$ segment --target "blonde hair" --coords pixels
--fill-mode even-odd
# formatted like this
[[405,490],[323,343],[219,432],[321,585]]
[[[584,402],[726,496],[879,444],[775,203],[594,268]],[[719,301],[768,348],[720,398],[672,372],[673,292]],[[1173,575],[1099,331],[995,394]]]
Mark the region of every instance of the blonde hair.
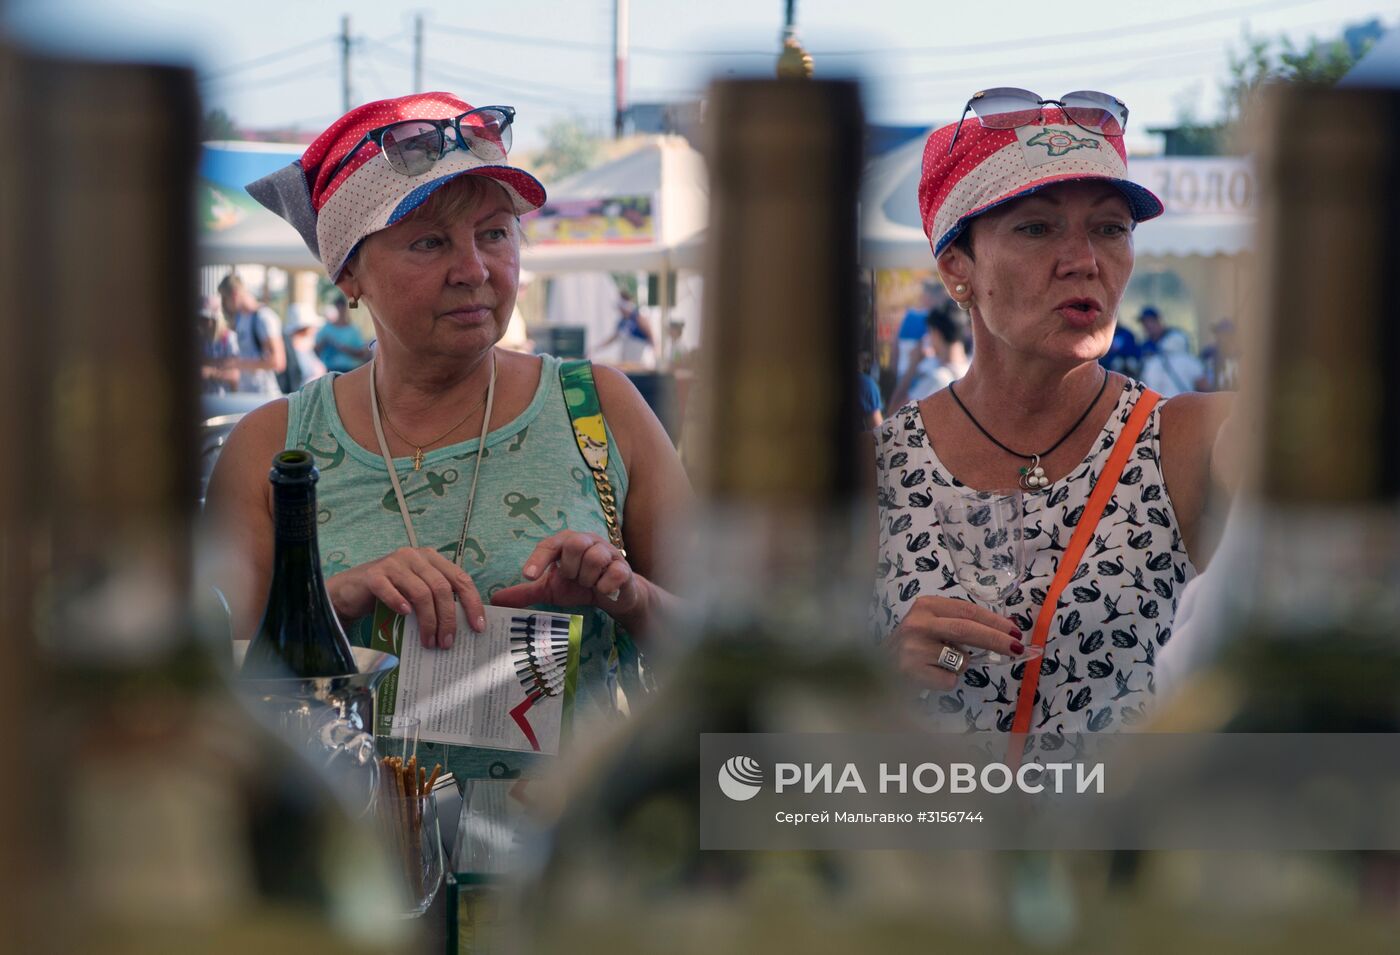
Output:
[[[449,222],[463,218],[473,212],[489,198],[493,198],[493,190],[504,196],[513,211],[513,201],[503,185],[495,180],[485,176],[467,174],[459,176],[437,189],[420,205],[407,214],[400,222],[416,221],[424,219]],[[523,239],[523,232],[518,215],[512,214],[513,231],[518,242]]]

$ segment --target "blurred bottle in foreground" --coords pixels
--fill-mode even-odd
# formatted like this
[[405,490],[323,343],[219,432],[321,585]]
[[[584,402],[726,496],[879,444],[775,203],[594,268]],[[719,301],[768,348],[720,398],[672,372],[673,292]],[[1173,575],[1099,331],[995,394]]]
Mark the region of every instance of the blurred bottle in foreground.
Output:
[[[1163,654],[1193,654],[1200,664],[1164,706],[1154,728],[1167,731],[1289,734],[1394,732],[1400,728],[1400,414],[1400,317],[1393,286],[1400,267],[1400,93],[1287,86],[1271,91],[1262,106],[1256,152],[1261,187],[1256,308],[1245,324],[1247,366],[1237,407],[1217,451],[1242,455],[1242,481],[1221,546],[1201,580],[1201,604]],[[1352,951],[1393,950],[1400,881],[1392,853],[1262,851],[1253,853],[1150,853],[1141,858],[1137,881],[1112,895],[1112,924],[1134,926],[1164,951],[1303,952],[1329,946]],[[1307,794],[1290,792],[1276,797],[1293,803]]]
[[6,780],[42,807],[29,821],[44,842],[43,872],[50,874],[40,940],[19,950],[75,952],[384,952],[402,947],[373,847],[299,758],[248,718],[228,690],[229,646],[201,638],[190,601],[191,519],[196,495],[193,184],[199,111],[191,73],[167,67],[23,58],[10,73],[24,96],[4,98],[6,129],[25,131],[0,143],[0,186],[6,199],[1,248],[12,320],[5,324],[26,346],[0,351],[7,398],[6,512],[22,510],[22,522],[6,530],[7,574],[27,584],[33,612],[11,621],[13,639],[35,658],[24,678],[41,706],[32,706],[16,727],[40,762]]
[[709,100],[711,199],[705,310],[705,373],[698,385],[703,438],[692,461],[706,509],[680,575],[694,611],[687,653],[668,667],[671,676],[623,733],[576,777],[539,876],[526,893],[533,950],[599,952],[873,951],[879,944],[869,916],[877,908],[920,919],[920,887],[889,853],[700,851],[700,734],[705,733],[891,731],[900,728],[867,628],[874,560],[860,533],[860,519],[874,509],[863,479],[857,392],[856,196],[861,168],[862,112],[855,83],[745,80],[717,83]]
[[1244,485],[1231,517],[1240,560],[1220,617],[1219,658],[1184,691],[1183,704],[1196,708],[1196,726],[1242,732],[1394,732],[1400,729],[1400,367],[1400,314],[1393,284],[1400,271],[1400,93],[1299,87],[1279,91],[1267,102],[1258,154],[1261,189],[1259,318],[1252,329],[1260,380],[1246,384],[1235,430],[1254,439]]
[[290,450],[276,454],[269,477],[273,490],[275,533],[273,574],[263,618],[249,645],[240,673],[250,677],[328,677],[357,672],[356,662],[348,640],[331,605],[322,576],[317,537],[316,483],[319,476],[309,452]]

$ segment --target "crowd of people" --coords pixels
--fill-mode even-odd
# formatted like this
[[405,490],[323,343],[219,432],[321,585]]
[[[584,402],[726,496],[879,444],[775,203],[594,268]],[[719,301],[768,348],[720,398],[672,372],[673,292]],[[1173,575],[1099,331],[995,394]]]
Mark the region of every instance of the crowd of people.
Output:
[[1239,345],[1234,324],[1230,319],[1221,319],[1211,326],[1212,342],[1197,353],[1192,349],[1189,337],[1182,329],[1168,326],[1157,308],[1148,305],[1138,314],[1138,322],[1144,332],[1141,341],[1122,323],[1117,327],[1110,349],[1101,361],[1106,368],[1141,380],[1160,393],[1168,397],[1187,392],[1235,391],[1238,387]]
[[220,282],[218,295],[207,298],[199,312],[202,390],[208,394],[246,394],[274,398],[295,392],[330,372],[350,372],[370,359],[371,349],[358,327],[351,321],[346,300],[339,296],[319,308],[295,301],[288,306],[285,323],[271,306],[260,302],[237,273],[232,271]]

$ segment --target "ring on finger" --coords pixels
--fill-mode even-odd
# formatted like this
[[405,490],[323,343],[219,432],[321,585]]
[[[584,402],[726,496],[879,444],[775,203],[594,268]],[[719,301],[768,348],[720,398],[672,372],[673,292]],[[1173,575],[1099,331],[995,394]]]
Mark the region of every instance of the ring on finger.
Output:
[[966,654],[945,645],[940,652],[936,663],[939,667],[954,673],[958,673],[966,659]]

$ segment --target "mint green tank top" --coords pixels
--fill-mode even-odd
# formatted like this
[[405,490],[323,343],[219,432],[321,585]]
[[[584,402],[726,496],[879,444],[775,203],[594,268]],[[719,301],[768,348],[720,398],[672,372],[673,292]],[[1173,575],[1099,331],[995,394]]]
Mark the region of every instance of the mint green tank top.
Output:
[[[473,516],[461,563],[486,601],[498,590],[523,582],[522,565],[539,541],[568,528],[607,537],[607,527],[592,479],[579,452],[561,390],[558,358],[543,356],[540,384],[530,404],[517,418],[492,430],[486,437]],[[403,521],[381,454],[358,445],[346,432],[336,406],[331,373],[289,396],[287,447],[311,451],[318,467],[319,545],[323,574],[329,577],[409,545]],[[421,471],[413,471],[411,457],[394,459],[420,546],[436,548],[451,560],[459,536],[480,442],[474,439],[426,453]],[[613,693],[618,674],[609,664],[614,636],[612,619],[596,608],[551,608],[584,615],[573,732],[587,732],[599,717],[616,716]],[[419,764],[442,763],[459,778],[511,778],[525,772],[541,758],[534,754],[423,743]],[[622,513],[628,486],[626,470],[610,428],[609,475]],[[348,633],[354,645],[369,646],[371,618],[363,618]]]

